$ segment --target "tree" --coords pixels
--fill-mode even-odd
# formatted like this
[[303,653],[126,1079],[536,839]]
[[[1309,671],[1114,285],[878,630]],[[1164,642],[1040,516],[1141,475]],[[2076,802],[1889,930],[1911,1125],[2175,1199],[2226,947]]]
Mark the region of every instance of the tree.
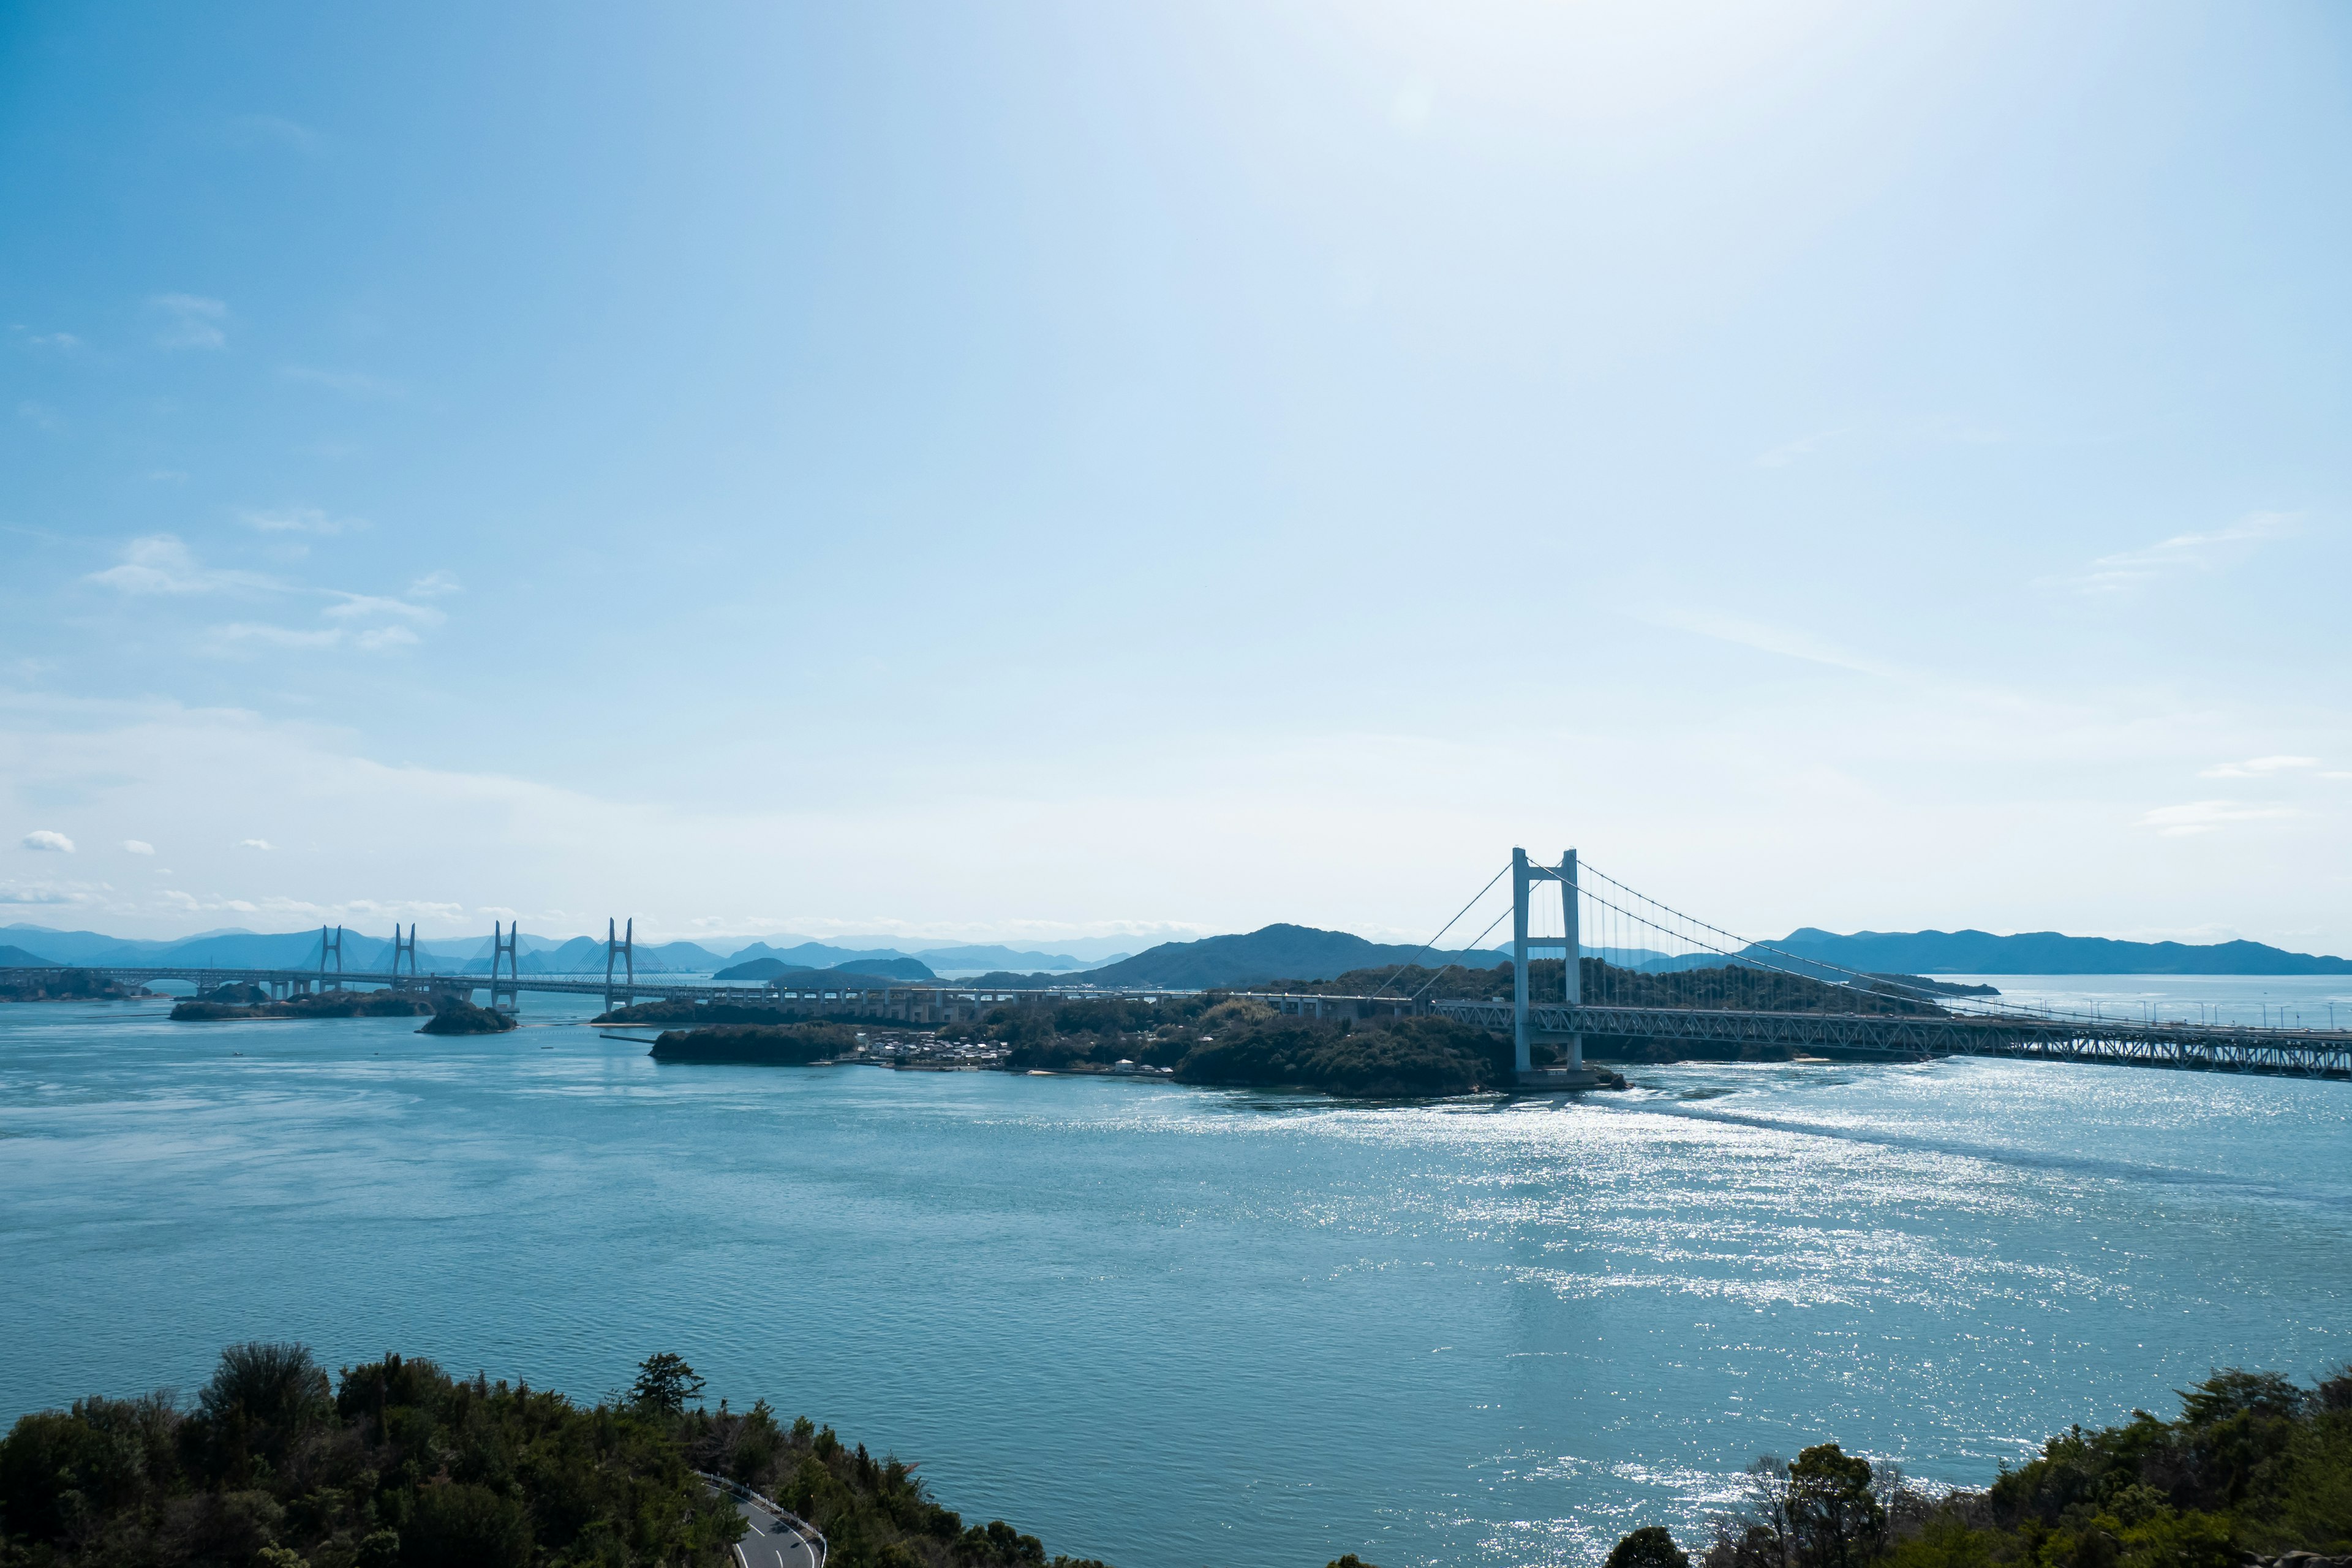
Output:
[[1798,1559],[1809,1568],[1856,1568],[1874,1556],[1885,1533],[1885,1513],[1873,1489],[1872,1467],[1861,1458],[1845,1456],[1837,1443],[1807,1447],[1789,1468],[1786,1503],[1788,1531]]
[[1670,1532],[1662,1527],[1650,1526],[1638,1529],[1625,1536],[1612,1551],[1607,1561],[1606,1568],[1690,1568],[1689,1558],[1675,1543]]
[[640,1363],[639,1374],[631,1390],[632,1402],[642,1408],[674,1415],[682,1414],[687,1402],[699,1403],[706,1383],[683,1358],[672,1352],[657,1352]]

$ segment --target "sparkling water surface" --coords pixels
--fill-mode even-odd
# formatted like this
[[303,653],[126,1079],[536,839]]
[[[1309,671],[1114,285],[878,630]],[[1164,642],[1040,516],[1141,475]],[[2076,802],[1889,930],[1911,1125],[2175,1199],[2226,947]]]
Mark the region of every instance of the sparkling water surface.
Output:
[[1590,1563],[1636,1523],[1696,1534],[1748,1459],[1831,1437],[1936,1482],[1980,1483],[2070,1420],[2112,1421],[2224,1363],[2312,1374],[2352,1354],[2352,1085],[1975,1060],[1921,1066],[1681,1066],[1633,1069],[1628,1094],[1386,1105],[1103,1079],[671,1064],[575,1024],[586,1008],[532,997],[523,1030],[486,1039],[432,1039],[400,1019],[173,1026],[155,1004],[0,1006],[0,1418],[96,1393],[200,1384],[218,1346],[245,1337],[302,1337],[331,1365],[398,1349],[593,1397],[622,1386],[650,1351],[679,1351],[739,1405],[760,1396],[921,1463],[944,1502],[1129,1568],[1322,1563],[1348,1550],[1382,1564]]

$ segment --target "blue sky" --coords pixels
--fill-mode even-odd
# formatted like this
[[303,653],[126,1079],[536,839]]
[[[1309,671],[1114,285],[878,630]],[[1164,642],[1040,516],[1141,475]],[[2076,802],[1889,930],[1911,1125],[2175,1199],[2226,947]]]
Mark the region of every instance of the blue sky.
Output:
[[2352,949],[2346,433],[2352,430],[2352,18],[2331,5],[1297,5],[24,8],[0,16],[0,917],[137,934],[416,918],[428,932],[586,930],[615,913],[663,935],[888,931],[967,941],[1241,930],[1280,918],[1388,936],[1426,934],[1517,844],[1561,848],[1741,931],[1964,925]]

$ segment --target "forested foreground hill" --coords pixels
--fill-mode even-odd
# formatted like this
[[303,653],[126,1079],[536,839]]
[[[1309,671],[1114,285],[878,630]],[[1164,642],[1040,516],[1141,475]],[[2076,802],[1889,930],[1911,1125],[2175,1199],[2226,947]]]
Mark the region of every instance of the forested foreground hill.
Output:
[[[2333,1568],[2352,1561],[2352,1367],[2305,1389],[2277,1374],[2225,1370],[2183,1392],[2181,1415],[2169,1422],[2137,1410],[2128,1423],[2086,1433],[2079,1425],[2047,1441],[2041,1456],[1979,1491],[1929,1492],[1908,1485],[1897,1468],[1846,1454],[1833,1442],[1805,1448],[1793,1462],[1761,1458],[1749,1469],[1747,1507],[1716,1519],[1709,1540],[1691,1542],[1705,1568]],[[1650,1526],[1624,1538],[1608,1568],[1689,1568],[1691,1555],[1663,1529]]]
[[1104,1568],[1099,1563],[1046,1556],[1041,1542],[1000,1521],[968,1527],[896,1458],[879,1460],[804,1419],[782,1426],[763,1402],[742,1413],[693,1411],[701,1383],[677,1356],[649,1357],[628,1399],[589,1406],[521,1384],[449,1377],[429,1361],[394,1355],[328,1376],[299,1344],[231,1346],[191,1408],[166,1393],[124,1400],[94,1397],[20,1418],[0,1447],[0,1564],[7,1568],[722,1568],[743,1528],[738,1510],[694,1472],[725,1474],[793,1508],[828,1537],[830,1568]]

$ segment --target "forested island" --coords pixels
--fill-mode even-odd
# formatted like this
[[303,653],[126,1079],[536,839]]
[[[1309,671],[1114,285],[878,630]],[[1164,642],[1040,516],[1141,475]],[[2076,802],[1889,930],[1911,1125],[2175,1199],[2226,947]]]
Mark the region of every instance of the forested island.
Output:
[[512,1030],[519,1025],[511,1015],[490,1008],[484,1008],[460,998],[442,997],[432,1006],[433,1016],[416,1032],[439,1036],[462,1036],[489,1034]]
[[627,1395],[590,1405],[520,1383],[452,1377],[428,1360],[394,1354],[328,1375],[302,1344],[251,1343],[229,1347],[191,1406],[166,1392],[125,1399],[94,1396],[19,1418],[0,1447],[0,1568],[724,1568],[744,1527],[735,1505],[695,1473],[722,1476],[774,1499],[824,1532],[830,1568],[1105,1568],[1098,1561],[1046,1556],[1041,1542],[999,1521],[970,1526],[895,1457],[878,1459],[804,1417],[784,1425],[762,1399],[745,1411],[699,1409],[703,1381],[677,1355],[649,1356]]
[[804,1065],[845,1055],[855,1048],[857,1037],[855,1029],[838,1024],[803,1022],[795,1023],[716,1024],[685,1031],[667,1030],[656,1038],[650,1053],[656,1059],[668,1061],[751,1063],[774,1065]]
[[152,995],[144,986],[129,985],[88,969],[44,969],[20,973],[0,968],[0,1002],[123,1000]]
[[425,1016],[434,1011],[432,1004],[421,996],[388,990],[331,990],[274,1001],[259,985],[230,983],[175,1004],[170,1016],[173,1020],[205,1022],[252,1019],[333,1018]]
[[[974,1021],[940,1026],[935,1033],[945,1043],[1001,1047],[1005,1068],[1015,1071],[1109,1072],[1128,1064],[1167,1070],[1179,1081],[1202,1085],[1302,1088],[1369,1098],[1449,1095],[1512,1088],[1517,1082],[1511,1041],[1487,1030],[1432,1015],[1314,1017],[1285,1013],[1250,996],[1213,991],[1143,997],[1063,997],[999,1005]],[[1778,1012],[1945,1016],[1939,997],[1991,992],[1902,975],[1874,976],[1849,985],[1736,963],[1700,969],[1635,971],[1590,957],[1580,960],[1582,994],[1587,1002],[1638,1007],[1708,1007]],[[683,1025],[661,1037],[653,1054],[667,1060],[809,1063],[848,1054],[850,1040],[806,1033],[781,1002],[671,999],[603,1013],[597,1023]],[[1347,972],[1328,980],[1276,980],[1269,991],[1385,1001],[1505,1000],[1514,993],[1514,971],[1507,963],[1492,967],[1391,965]],[[1587,1062],[1654,1064],[1681,1059],[1787,1061],[1795,1047],[1589,1034],[1582,1038]],[[1567,971],[1562,959],[1529,963],[1530,994],[1538,1004],[1560,997]],[[822,1027],[905,1026],[899,1020],[835,1016]],[[1531,1053],[1538,1067],[1559,1060],[1555,1049],[1538,1041]]]

